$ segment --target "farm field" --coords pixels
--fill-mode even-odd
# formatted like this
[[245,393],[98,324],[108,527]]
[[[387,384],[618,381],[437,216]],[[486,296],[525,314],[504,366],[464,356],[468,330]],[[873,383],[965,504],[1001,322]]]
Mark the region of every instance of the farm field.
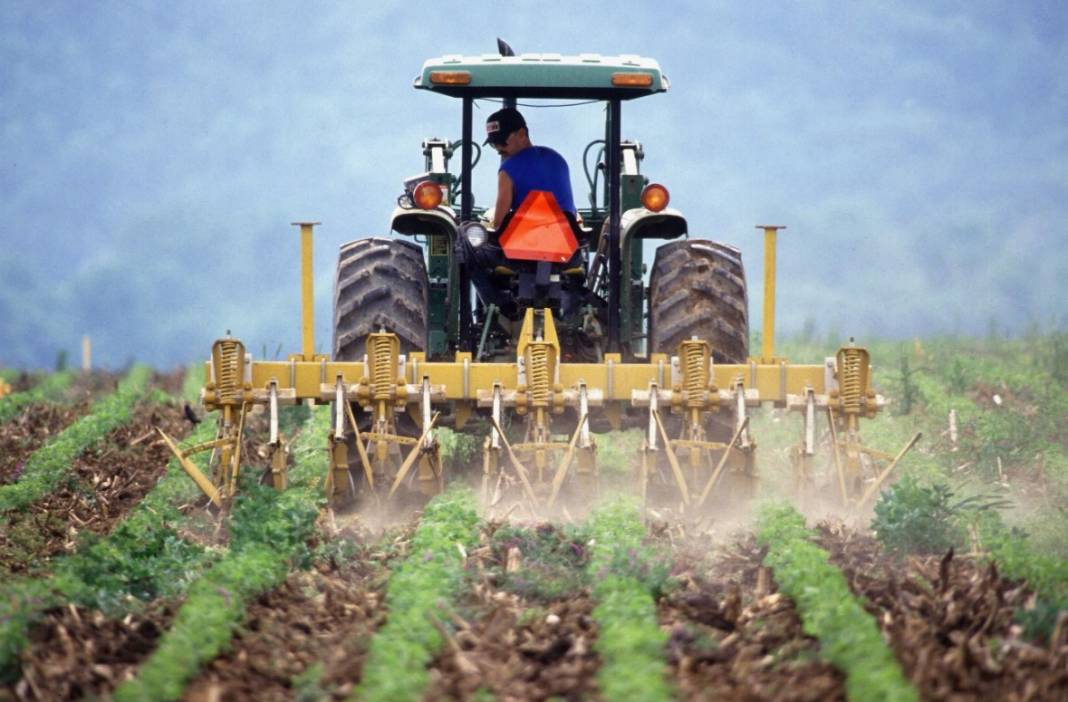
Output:
[[[591,506],[548,519],[523,509],[479,504],[470,447],[455,436],[444,442],[452,487],[419,508],[345,513],[323,509],[330,408],[289,408],[281,420],[290,441],[289,488],[280,494],[259,479],[268,470],[263,416],[250,417],[240,495],[226,514],[217,515],[160,441],[156,426],[190,446],[214,438],[214,418],[193,402],[200,384],[195,372],[160,374],[139,366],[117,374],[4,375],[13,392],[0,399],[0,700],[114,699],[119,700],[671,700],[1058,700],[1068,698],[1068,365],[1068,337],[1036,333],[1023,339],[939,339],[872,344],[878,387],[893,401],[886,413],[863,427],[868,443],[893,453],[918,430],[924,434],[871,509],[858,515],[833,507],[829,465],[818,467],[815,494],[793,495],[788,454],[799,430],[792,420],[767,409],[752,421],[760,445],[758,498],[682,519],[670,506],[642,507],[629,490],[604,489]],[[604,481],[632,472],[634,435],[600,436]],[[781,349],[792,361],[820,361],[825,344],[795,339]]]

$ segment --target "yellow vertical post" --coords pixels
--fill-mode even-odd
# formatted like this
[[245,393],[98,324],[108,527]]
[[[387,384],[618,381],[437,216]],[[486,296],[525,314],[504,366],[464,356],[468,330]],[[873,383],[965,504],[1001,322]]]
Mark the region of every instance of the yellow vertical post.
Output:
[[762,362],[767,363],[773,362],[774,356],[775,304],[776,255],[777,245],[777,231],[787,227],[780,225],[758,225],[754,228],[764,229],[764,299],[762,338]]
[[313,269],[313,227],[322,222],[293,222],[293,226],[299,226],[301,233],[301,279],[302,301],[302,355],[304,361],[314,361],[314,292]]

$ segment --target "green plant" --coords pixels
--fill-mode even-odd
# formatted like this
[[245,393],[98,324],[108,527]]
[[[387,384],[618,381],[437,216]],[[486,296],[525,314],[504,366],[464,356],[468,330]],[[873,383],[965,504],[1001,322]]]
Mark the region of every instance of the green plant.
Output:
[[897,413],[901,415],[909,415],[920,397],[918,388],[914,379],[914,372],[911,368],[908,353],[902,353],[900,357],[900,381],[901,385],[898,405],[897,406]]
[[328,699],[330,696],[327,690],[322,687],[321,682],[325,667],[320,661],[311,665],[301,673],[292,678],[291,683],[295,702],[317,702]]
[[351,699],[367,702],[417,700],[421,698],[429,680],[426,667],[443,642],[431,618],[443,607],[449,607],[458,593],[463,579],[463,562],[459,547],[469,548],[477,542],[479,520],[476,512],[474,495],[468,490],[455,489],[437,496],[428,504],[413,538],[411,554],[389,579],[385,604],[389,607],[389,619],[371,640],[361,682]]
[[157,649],[139,670],[136,677],[120,685],[115,691],[113,699],[119,702],[154,700],[176,700],[181,696],[185,683],[199,668],[202,663],[213,658],[229,640],[233,629],[242,619],[247,601],[253,596],[275,585],[283,579],[288,569],[287,561],[270,545],[262,544],[249,547],[220,561],[193,585],[172,626],[163,636]]
[[958,395],[962,395],[971,386],[971,381],[965,370],[964,364],[958,356],[953,361],[947,376],[947,386],[951,392]]
[[[10,677],[17,669],[17,656],[26,643],[27,630],[45,609],[65,600],[114,614],[129,609],[132,598],[148,599],[184,591],[212,556],[202,549],[179,538],[175,527],[185,520],[177,508],[199,492],[173,458],[167,473],[129,515],[106,537],[88,537],[81,542],[76,553],[56,560],[51,578],[21,580],[6,584],[0,592],[0,677]],[[182,442],[183,448],[214,437],[214,426],[206,422]],[[203,465],[208,455],[202,454],[193,458]]]
[[323,450],[329,430],[329,407],[320,407],[310,417],[305,429],[294,444],[295,465],[290,472],[290,487],[280,494],[270,487],[257,485],[254,477],[246,474],[232,512],[230,525],[231,551],[195,581],[172,626],[163,636],[157,649],[141,667],[134,678],[123,683],[114,693],[114,700],[171,700],[179,698],[186,681],[194,675],[203,663],[215,657],[229,641],[235,628],[243,618],[249,599],[282,582],[293,563],[308,558],[306,542],[313,532],[321,496],[316,489],[316,478],[328,469],[327,453]]
[[1062,386],[1068,385],[1068,334],[1062,333],[1052,335],[1051,342],[1050,358],[1048,363],[1050,375]]
[[909,474],[882,493],[874,508],[874,517],[870,525],[877,538],[887,550],[898,553],[940,554],[952,547],[961,547],[967,544],[967,524],[974,520],[977,513],[1009,506],[1008,502],[995,495],[976,495],[963,498],[955,498],[953,490],[943,482],[925,486]]
[[480,454],[483,434],[457,432],[447,428],[435,429],[437,439],[440,445],[440,453],[442,461],[456,470],[463,470],[468,467],[480,463]]
[[57,593],[43,581],[34,579],[5,584],[0,590],[0,682],[9,683],[14,682],[18,676],[18,656],[28,642],[28,629],[40,617],[40,613],[60,603]]
[[517,548],[522,555],[522,566],[518,571],[510,573],[503,569],[496,569],[495,576],[500,587],[532,601],[545,604],[581,590],[587,582],[585,567],[589,560],[589,550],[586,545],[589,539],[589,530],[581,527],[558,528],[550,524],[543,524],[533,529],[507,524],[497,529],[491,541],[496,561],[505,564],[510,548]]
[[31,455],[20,478],[16,483],[0,486],[0,512],[24,506],[38,499],[54,488],[70,469],[73,460],[97,440],[109,432],[127,423],[131,418],[134,405],[145,393],[150,371],[146,366],[136,366],[124,377],[116,391],[95,403],[90,413],[82,417],[53,438]]
[[672,695],[665,677],[665,654],[666,634],[657,626],[655,596],[666,587],[669,570],[667,560],[644,544],[645,530],[638,505],[632,500],[620,499],[594,511],[589,524],[593,547],[588,569],[596,602],[593,616],[599,627],[599,634],[594,647],[603,660],[597,678],[603,699],[620,700],[668,700]]
[[1017,610],[1015,619],[1023,625],[1028,636],[1040,640],[1047,640],[1053,631],[1060,613],[1068,610],[1068,561],[1031,548],[1024,534],[1018,530],[1007,527],[997,513],[985,513],[979,518],[976,524],[982,546],[997,565],[1003,576],[1024,581],[1036,592],[1037,600],[1033,608]]
[[0,397],[0,424],[6,423],[18,415],[25,407],[38,402],[57,400],[70,385],[73,379],[73,374],[69,372],[48,374],[42,381],[29,390],[22,392],[14,393]]
[[942,553],[951,547],[963,543],[965,535],[952,501],[952,492],[947,485],[941,483],[926,488],[911,476],[907,475],[882,493],[874,508],[874,518],[870,526],[884,547],[893,552]]
[[602,475],[608,476],[612,475],[623,476],[629,475],[636,465],[636,461],[644,436],[644,431],[637,429],[615,431],[608,434],[594,434],[594,441],[597,447],[597,457],[598,467]]
[[200,391],[204,384],[205,367],[203,363],[193,363],[186,368],[180,393],[180,399],[191,404],[199,403]]
[[919,699],[915,689],[910,685],[892,653],[883,640],[876,624],[853,595],[841,571],[830,564],[827,553],[812,543],[812,534],[806,529],[803,517],[791,507],[784,505],[766,505],[760,512],[758,523],[758,541],[769,548],[764,562],[771,567],[782,592],[795,601],[805,632],[820,640],[820,655],[846,674],[846,693],[850,700],[873,702],[913,701]]

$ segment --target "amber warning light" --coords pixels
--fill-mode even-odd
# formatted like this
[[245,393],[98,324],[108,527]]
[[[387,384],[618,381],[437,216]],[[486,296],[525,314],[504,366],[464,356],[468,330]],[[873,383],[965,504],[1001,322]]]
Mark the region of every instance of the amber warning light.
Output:
[[653,83],[653,77],[650,73],[628,72],[617,72],[612,74],[611,81],[613,86],[624,87],[651,87]]
[[653,183],[646,186],[641,193],[641,201],[643,206],[647,209],[653,212],[659,212],[666,208],[670,200],[670,196],[668,190],[660,184]]
[[419,208],[428,210],[433,209],[439,206],[443,199],[442,189],[440,185],[431,181],[423,181],[414,189],[413,196],[415,203]]
[[469,72],[465,71],[432,71],[430,74],[430,82],[437,85],[467,85],[471,83],[471,76]]

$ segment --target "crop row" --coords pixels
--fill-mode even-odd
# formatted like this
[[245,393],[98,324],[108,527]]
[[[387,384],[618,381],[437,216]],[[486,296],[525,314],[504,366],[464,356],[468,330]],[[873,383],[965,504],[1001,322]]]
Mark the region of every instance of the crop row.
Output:
[[192,584],[171,628],[164,634],[157,649],[138,671],[136,676],[115,690],[114,700],[172,700],[180,697],[186,681],[196,674],[203,663],[214,658],[226,644],[243,617],[247,603],[257,595],[279,584],[286,576],[291,566],[307,554],[305,543],[314,530],[322,493],[315,488],[327,468],[326,440],[329,429],[329,410],[320,408],[309,417],[304,429],[293,445],[294,465],[290,473],[290,488],[281,494],[270,487],[257,484],[255,477],[245,480],[230,519],[230,550]]
[[893,654],[884,642],[876,624],[853,595],[841,571],[830,563],[827,552],[812,543],[813,535],[805,526],[804,518],[792,506],[766,506],[760,514],[758,541],[769,548],[764,562],[771,567],[782,592],[795,601],[805,632],[819,639],[821,655],[846,674],[846,693],[851,700],[894,702],[917,700],[916,691],[908,682]]
[[0,486],[0,513],[27,505],[39,499],[55,487],[71,467],[73,461],[88,447],[109,432],[131,420],[134,404],[145,395],[150,369],[144,366],[135,366],[123,379],[115,392],[96,402],[88,414],[80,418],[37,450],[27,462],[23,474],[16,483]]
[[[203,549],[180,538],[175,530],[185,520],[178,508],[199,494],[176,460],[172,459],[163,478],[107,537],[90,537],[80,544],[77,553],[56,560],[52,577],[17,581],[6,584],[0,591],[0,678],[10,677],[15,671],[18,654],[26,643],[27,630],[45,609],[60,603],[71,602],[113,613],[123,611],[131,598],[143,600],[184,591],[207,557]],[[180,444],[184,447],[214,438],[213,422],[206,421]],[[193,457],[204,469],[207,453]]]
[[453,605],[463,583],[465,552],[477,543],[479,522],[473,494],[468,490],[449,491],[433,499],[427,506],[412,540],[410,555],[392,575],[387,585],[386,602],[389,608],[388,621],[372,639],[360,686],[355,690],[353,698],[369,702],[420,699],[429,681],[427,665],[443,643],[441,635],[431,618],[438,612]]
[[592,614],[600,629],[594,648],[603,660],[598,673],[598,682],[603,699],[666,700],[672,696],[665,677],[665,650],[666,636],[657,623],[655,598],[667,581],[669,564],[644,545],[645,530],[638,507],[634,502],[620,500],[601,508],[591,516],[590,525],[593,542],[591,561],[587,567],[593,584],[593,594],[597,605]]
[[67,371],[48,375],[37,385],[26,391],[14,393],[0,397],[0,424],[7,422],[16,417],[26,406],[40,402],[55,400],[69,387],[73,379],[73,374]]
[[1068,612],[1068,561],[1051,554],[1039,552],[1017,533],[1007,528],[996,513],[988,513],[981,516],[977,524],[981,542],[990,559],[996,563],[1003,576],[1016,580],[1025,581],[1037,596],[1034,606],[1016,613],[1017,620],[1023,624],[1028,635],[1038,639],[1049,638],[1055,631],[1059,617]]

